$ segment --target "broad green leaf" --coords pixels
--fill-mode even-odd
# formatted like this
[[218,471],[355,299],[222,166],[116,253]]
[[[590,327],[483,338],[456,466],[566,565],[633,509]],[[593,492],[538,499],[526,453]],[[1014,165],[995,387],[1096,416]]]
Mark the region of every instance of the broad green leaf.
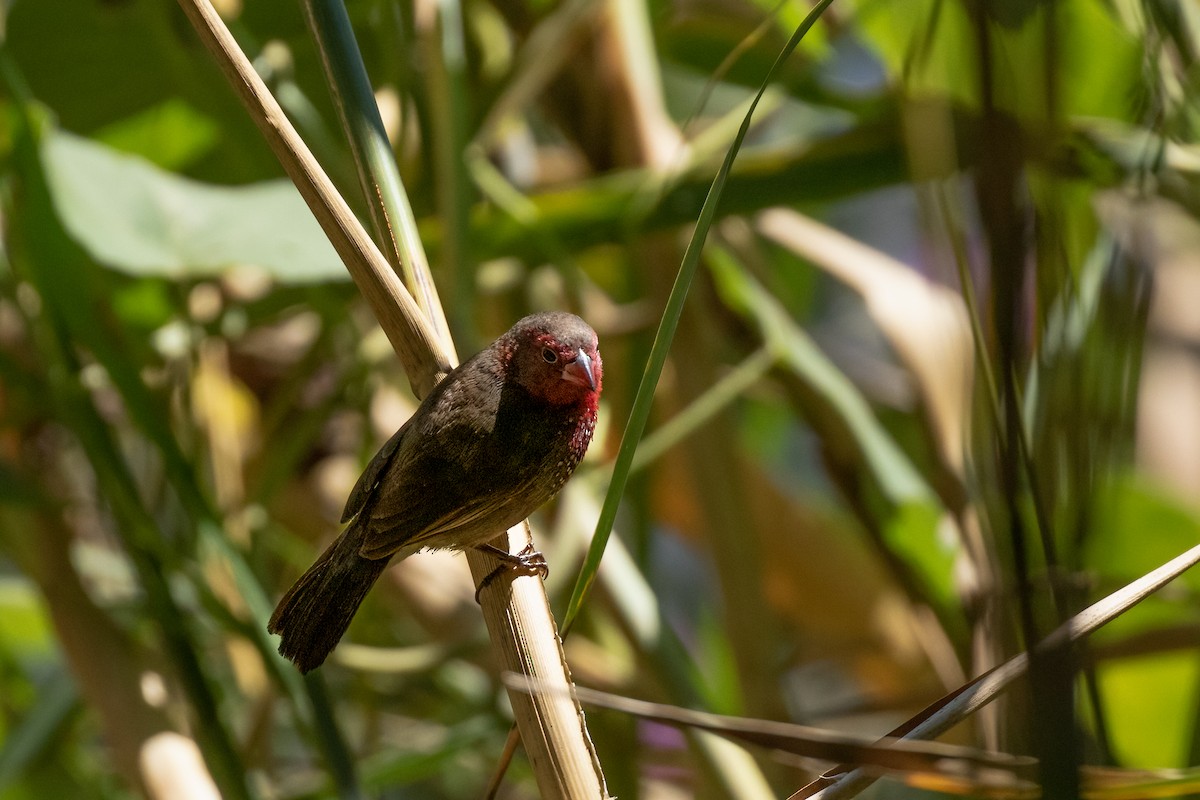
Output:
[[1200,675],[1200,661],[1193,650],[1188,650],[1147,657],[1131,658],[1105,662],[1097,671],[1107,728],[1118,762],[1126,767],[1152,769],[1188,766],[1187,752],[1195,720],[1194,698]]
[[[1086,559],[1089,566],[1112,582],[1123,581],[1149,570],[1182,550],[1195,544],[1200,537],[1200,518],[1188,504],[1133,476],[1127,476],[1116,481],[1108,493],[1108,500],[1098,514],[1087,545]],[[1200,591],[1200,572],[1184,574],[1181,579],[1192,591]]]
[[[1049,57],[1046,49],[1047,4],[1030,13],[995,19],[988,29],[996,65],[993,79],[998,107],[1032,121],[1045,121],[1048,106],[1046,85],[1047,57],[1055,58],[1055,76],[1087,76],[1086,80],[1059,80],[1054,88],[1058,111],[1064,115],[1109,115],[1124,119],[1131,113],[1141,80],[1140,63],[1142,56],[1140,44],[1105,5],[1091,0],[1066,0],[1053,5],[1059,40]],[[910,96],[935,98],[977,108],[979,104],[978,38],[968,3],[933,0],[915,0],[905,3],[861,2],[860,25],[890,71],[906,78]]]
[[169,170],[182,168],[212,148],[220,138],[220,129],[216,123],[181,100],[172,98],[139,113],[109,125],[97,132],[96,139],[118,150],[143,157],[160,167]]
[[[1200,518],[1182,502],[1130,475],[1115,481],[1107,493],[1107,500],[1097,514],[1085,548],[1085,563],[1099,578],[1105,586],[1120,583],[1145,572],[1200,540]],[[1102,642],[1142,632],[1152,627],[1196,621],[1199,616],[1193,605],[1164,598],[1153,598],[1113,623],[1101,636]],[[1200,591],[1200,572],[1192,571],[1179,577],[1179,583],[1194,592]]]
[[27,656],[44,657],[52,652],[53,631],[40,598],[32,582],[21,578],[8,577],[0,580],[0,639],[4,644],[5,649]]
[[96,261],[124,273],[182,279],[206,278],[239,266],[261,269],[282,283],[300,283],[348,279],[344,268],[292,183],[281,180],[234,187],[208,185],[166,172],[144,160],[65,132],[48,132],[42,144],[43,161],[54,205],[68,232]]
[[970,20],[962,3],[937,0],[912,0],[903,4],[867,0],[860,3],[858,21],[861,30],[891,73],[905,78],[907,93],[914,98],[935,97],[969,106],[974,105],[978,79],[974,70],[964,69],[962,65],[974,63],[975,59]]

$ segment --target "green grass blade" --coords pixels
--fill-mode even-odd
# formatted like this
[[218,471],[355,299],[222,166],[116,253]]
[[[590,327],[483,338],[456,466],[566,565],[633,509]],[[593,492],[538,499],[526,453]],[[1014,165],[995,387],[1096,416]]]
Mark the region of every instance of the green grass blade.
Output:
[[823,439],[831,457],[863,477],[879,500],[860,503],[887,551],[897,559],[903,582],[922,600],[929,603],[947,625],[960,626],[953,570],[958,544],[942,540],[937,526],[944,509],[930,486],[876,417],[868,401],[791,318],[786,309],[720,248],[711,248],[708,259],[718,291],[729,308],[749,319],[759,330],[769,349],[778,356],[780,366],[796,377],[803,398],[799,404],[810,425]]
[[356,761],[337,724],[333,706],[322,672],[316,671],[304,677],[304,682],[312,702],[314,718],[314,730],[321,743],[339,797],[343,800],[363,800],[366,796],[361,788]]
[[467,48],[462,4],[456,0],[435,3],[436,21],[431,35],[437,44],[430,54],[430,75],[429,79],[430,121],[433,131],[433,163],[439,214],[445,222],[444,246],[439,257],[445,275],[453,281],[451,312],[456,331],[462,336],[472,331],[473,309],[476,301],[474,289],[475,259],[470,223],[472,188],[464,156],[468,140],[469,117]]
[[636,452],[630,472],[640,471],[714,417],[763,377],[776,364],[776,356],[765,346],[754,352],[671,419],[644,439]]
[[630,474],[637,446],[649,418],[655,389],[659,381],[688,292],[695,275],[708,232],[712,225],[730,170],[750,126],[759,101],[764,95],[774,76],[832,0],[820,0],[793,34],[767,73],[708,192],[667,302],[626,427],[594,536],[569,600],[563,624],[563,637],[567,634],[578,615],[584,599],[594,580],[615,520],[621,499]]
[[305,0],[304,7],[311,31],[320,52],[335,104],[349,139],[356,167],[375,229],[375,238],[393,266],[397,267],[418,305],[440,335],[444,343],[449,344],[446,321],[416,224],[415,218],[394,157],[345,5],[341,0]]
[[80,698],[72,676],[64,669],[51,677],[45,685],[39,689],[37,702],[33,704],[30,714],[13,729],[8,732],[0,749],[0,794],[4,794],[5,787],[13,784],[26,767],[37,759],[52,742],[61,735],[63,725],[69,720],[71,712],[77,707]]

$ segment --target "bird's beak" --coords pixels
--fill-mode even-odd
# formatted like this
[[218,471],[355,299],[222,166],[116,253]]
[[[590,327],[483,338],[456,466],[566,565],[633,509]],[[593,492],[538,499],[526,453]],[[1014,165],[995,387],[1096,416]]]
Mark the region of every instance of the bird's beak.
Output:
[[573,383],[585,386],[594,391],[596,387],[591,358],[580,348],[577,352],[576,358],[565,365],[562,374],[563,379]]

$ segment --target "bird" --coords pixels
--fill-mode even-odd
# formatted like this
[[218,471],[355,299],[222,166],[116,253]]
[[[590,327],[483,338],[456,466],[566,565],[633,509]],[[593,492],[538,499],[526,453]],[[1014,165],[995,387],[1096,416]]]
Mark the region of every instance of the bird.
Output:
[[524,317],[492,344],[447,374],[425,397],[409,420],[384,444],[369,463],[348,496],[341,522],[349,525],[283,596],[268,622],[268,632],[281,635],[279,651],[304,674],[321,665],[340,640],[365,596],[389,563],[424,549],[488,548],[512,564],[545,572],[540,553],[507,554],[485,543],[522,520],[558,493],[586,452],[596,426],[603,371],[596,333],[581,317],[565,312],[543,312]]

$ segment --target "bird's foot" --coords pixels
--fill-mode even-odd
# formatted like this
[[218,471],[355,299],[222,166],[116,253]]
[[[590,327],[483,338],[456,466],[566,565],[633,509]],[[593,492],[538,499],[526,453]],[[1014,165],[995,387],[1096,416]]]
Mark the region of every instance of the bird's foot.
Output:
[[545,580],[549,572],[548,565],[544,555],[530,543],[525,546],[519,553],[514,554],[490,544],[479,545],[477,549],[486,552],[502,562],[480,582],[476,590],[475,599],[479,602],[482,591],[503,573],[510,571],[525,574],[536,575]]

